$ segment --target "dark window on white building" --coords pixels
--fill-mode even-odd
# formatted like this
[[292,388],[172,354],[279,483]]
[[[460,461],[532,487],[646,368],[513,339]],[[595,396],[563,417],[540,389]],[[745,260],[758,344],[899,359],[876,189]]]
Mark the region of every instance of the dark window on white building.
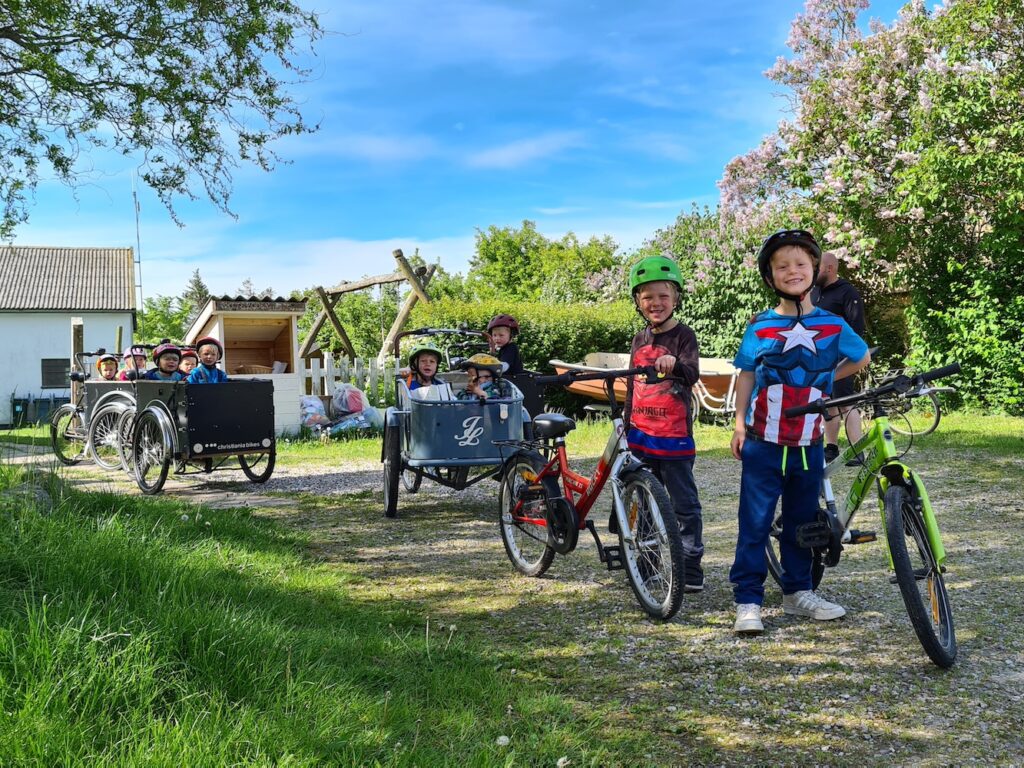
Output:
[[55,359],[41,359],[41,387],[45,389],[67,389],[69,385],[70,363],[69,358],[59,358]]

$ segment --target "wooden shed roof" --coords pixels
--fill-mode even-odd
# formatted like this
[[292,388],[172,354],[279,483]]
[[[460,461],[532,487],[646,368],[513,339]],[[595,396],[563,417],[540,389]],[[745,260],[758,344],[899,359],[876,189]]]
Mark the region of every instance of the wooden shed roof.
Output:
[[83,311],[132,311],[136,309],[133,249],[129,248],[83,248],[0,245],[0,311],[22,310]]

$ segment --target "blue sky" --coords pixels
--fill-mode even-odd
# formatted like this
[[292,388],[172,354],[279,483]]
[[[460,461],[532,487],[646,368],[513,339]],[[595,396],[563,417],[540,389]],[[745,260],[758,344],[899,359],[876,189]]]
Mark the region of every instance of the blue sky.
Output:
[[[248,167],[237,170],[232,219],[205,202],[180,205],[185,228],[177,228],[153,194],[140,189],[143,292],[145,296],[178,294],[196,267],[214,293],[233,293],[246,278],[278,293],[393,271],[392,249],[399,247],[459,273],[467,269],[476,230],[534,220],[545,235],[610,235],[625,248],[635,247],[693,203],[714,205],[718,196],[715,184],[729,159],[752,148],[773,128],[787,105],[762,74],[784,52],[791,19],[803,8],[803,0],[723,0],[708,4],[677,0],[618,2],[461,0],[330,3],[321,20],[330,34],[317,45],[313,79],[296,90],[308,118],[323,125],[319,133],[279,143],[278,149],[290,162],[269,175]],[[135,247],[131,160],[95,155],[93,177],[74,193],[54,182],[43,183],[17,244]],[[901,3],[878,0],[866,14],[890,23]]]

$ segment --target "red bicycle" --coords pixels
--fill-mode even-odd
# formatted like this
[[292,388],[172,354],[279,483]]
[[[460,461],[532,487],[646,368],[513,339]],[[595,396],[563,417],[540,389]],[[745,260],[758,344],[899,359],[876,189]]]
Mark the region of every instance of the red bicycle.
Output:
[[[614,396],[613,379],[643,374],[652,378],[657,376],[652,366],[601,372],[569,372],[553,376],[536,376],[535,383],[567,385],[574,381],[604,379],[611,410],[611,434],[592,477],[586,477],[569,468],[565,436],[576,427],[574,420],[561,414],[545,413],[533,418],[533,440],[497,442],[514,447],[517,452],[505,462],[499,495],[501,536],[510,561],[519,572],[529,576],[541,576],[549,568],[556,554],[567,554],[576,548],[580,531],[589,530],[596,542],[600,560],[611,570],[623,569],[643,610],[654,618],[669,619],[677,612],[682,602],[684,578],[684,553],[676,519],[667,490],[643,462],[631,454],[626,443],[621,409]],[[605,486],[611,480],[613,510],[610,531],[618,534],[619,545],[603,546],[589,513]]]

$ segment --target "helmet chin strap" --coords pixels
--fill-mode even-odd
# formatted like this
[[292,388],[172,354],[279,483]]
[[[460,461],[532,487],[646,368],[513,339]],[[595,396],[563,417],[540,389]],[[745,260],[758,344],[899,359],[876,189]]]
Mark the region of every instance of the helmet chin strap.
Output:
[[787,293],[776,287],[773,282],[771,286],[778,297],[794,302],[797,310],[796,315],[798,322],[802,316],[802,302],[810,292],[812,288],[809,288],[801,294],[793,294]]

